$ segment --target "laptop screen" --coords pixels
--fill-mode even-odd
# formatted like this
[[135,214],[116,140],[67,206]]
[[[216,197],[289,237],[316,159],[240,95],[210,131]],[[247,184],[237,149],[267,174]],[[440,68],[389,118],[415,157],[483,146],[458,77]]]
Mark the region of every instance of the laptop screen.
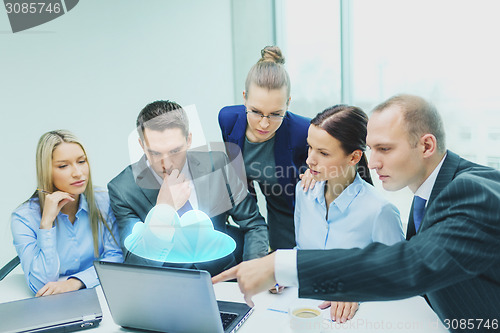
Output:
[[[107,301],[114,321],[120,326],[158,331],[185,332],[224,332],[217,302],[209,273],[204,271],[174,268],[140,266],[96,261],[94,263]],[[242,320],[250,312],[250,308],[243,303],[233,303],[237,306],[224,312],[236,313]],[[230,325],[229,331],[238,325],[241,320],[237,319],[234,324]]]

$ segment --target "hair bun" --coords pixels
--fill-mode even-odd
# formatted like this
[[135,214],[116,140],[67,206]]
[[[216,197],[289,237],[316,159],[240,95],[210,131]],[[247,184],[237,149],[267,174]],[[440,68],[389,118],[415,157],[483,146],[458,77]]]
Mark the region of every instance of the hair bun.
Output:
[[279,47],[275,46],[266,46],[265,48],[261,50],[261,59],[257,62],[273,62],[281,64],[285,64],[285,60]]

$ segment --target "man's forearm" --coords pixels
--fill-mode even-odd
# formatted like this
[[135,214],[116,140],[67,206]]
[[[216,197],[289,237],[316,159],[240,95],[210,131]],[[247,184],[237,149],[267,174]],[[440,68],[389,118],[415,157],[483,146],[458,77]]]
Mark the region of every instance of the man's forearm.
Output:
[[268,238],[268,229],[264,226],[259,226],[259,227],[252,229],[247,230],[245,234],[244,241],[243,260],[249,260],[262,257],[268,254],[269,245]]

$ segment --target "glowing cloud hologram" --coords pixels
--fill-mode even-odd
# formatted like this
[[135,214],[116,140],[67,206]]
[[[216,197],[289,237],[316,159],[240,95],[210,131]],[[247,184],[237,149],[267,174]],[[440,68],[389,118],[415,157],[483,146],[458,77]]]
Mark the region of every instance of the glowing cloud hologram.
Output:
[[180,219],[177,213],[170,205],[161,204],[153,207],[148,214],[144,223],[138,221],[134,226],[131,234],[125,239],[124,244],[127,250],[138,256],[155,261],[178,263],[190,263],[210,261],[224,257],[233,252],[236,247],[235,241],[228,235],[214,229],[213,224],[208,215],[199,210],[193,210],[186,212]]

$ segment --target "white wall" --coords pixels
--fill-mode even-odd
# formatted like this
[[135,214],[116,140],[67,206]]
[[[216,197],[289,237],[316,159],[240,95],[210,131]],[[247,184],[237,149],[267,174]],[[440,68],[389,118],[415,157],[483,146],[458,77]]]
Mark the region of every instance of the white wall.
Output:
[[233,64],[234,80],[234,97],[237,104],[243,104],[243,98],[242,93],[244,89],[245,81],[249,70],[261,57],[260,51],[266,46],[276,44],[274,10],[274,0],[239,0],[237,1],[232,1],[233,54],[234,60]]
[[0,267],[15,255],[10,230],[10,213],[33,193],[36,185],[35,174],[35,146],[40,135],[49,130],[65,128],[75,132],[83,141],[88,152],[95,184],[103,186],[129,163],[127,139],[134,126],[136,116],[142,107],[155,99],[172,99],[183,105],[196,104],[208,141],[220,139],[216,113],[223,105],[234,104],[231,5],[230,0],[84,0],[64,16],[28,31],[12,34],[5,12],[0,8],[0,109],[3,128],[0,143],[2,158],[0,168],[2,193],[0,203]]

